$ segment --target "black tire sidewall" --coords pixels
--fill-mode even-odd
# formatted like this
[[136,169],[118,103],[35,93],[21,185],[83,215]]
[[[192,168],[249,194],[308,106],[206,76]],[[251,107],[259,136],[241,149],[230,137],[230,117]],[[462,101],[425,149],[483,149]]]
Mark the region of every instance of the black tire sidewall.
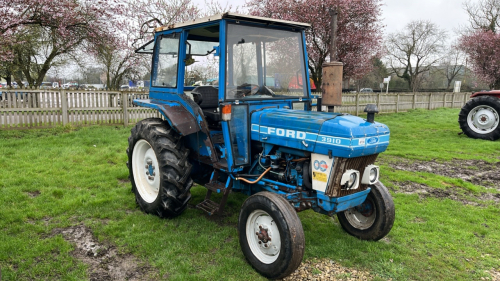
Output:
[[[158,195],[154,201],[150,203],[147,202],[143,199],[138,190],[131,165],[130,167],[131,183],[132,181],[133,190],[136,195],[136,201],[139,206],[143,210],[147,213],[153,213],[160,208],[161,200],[161,194],[163,190],[160,186]],[[138,129],[136,125],[137,130],[135,135],[133,132],[131,136],[134,141],[130,144],[131,150],[129,154],[129,163],[133,163],[132,162],[133,151],[137,142],[142,139],[148,142],[151,147],[155,153],[159,166],[163,166],[160,162],[158,150],[155,146],[155,142],[151,136],[151,131],[144,128],[139,128]],[[146,124],[140,124],[140,125],[149,127],[151,125],[144,122]],[[152,119],[146,119],[145,121],[156,121],[158,120]],[[160,121],[162,119],[157,119]]]
[[351,235],[363,240],[376,241],[386,236],[392,228],[395,217],[395,210],[392,198],[386,187],[379,182],[369,187],[371,188],[366,200],[371,200],[375,207],[375,220],[369,228],[361,230],[352,226],[346,217],[345,211],[337,214],[340,224],[345,231]]
[[471,137],[471,138],[489,140],[496,140],[500,138],[500,123],[492,132],[485,134],[480,134],[474,131],[469,127],[468,120],[468,116],[471,111],[475,108],[482,105],[486,105],[491,107],[496,110],[500,116],[500,99],[492,96],[478,96],[480,97],[475,97],[468,101],[462,108],[459,114],[459,118],[458,120],[460,127],[466,136]]
[[[175,217],[184,211],[187,206],[187,202],[191,196],[189,191],[193,181],[189,177],[186,181],[185,187],[177,188],[172,182],[175,176],[183,176],[179,174],[172,175],[173,169],[170,168],[170,173],[166,173],[164,169],[169,169],[169,164],[165,158],[161,154],[166,141],[173,143],[172,140],[163,133],[158,134],[158,127],[163,131],[170,131],[169,124],[159,118],[149,118],[141,121],[133,128],[129,140],[128,158],[129,164],[129,171],[132,189],[136,196],[136,202],[144,212],[156,215],[160,217]],[[160,181],[160,185],[158,195],[153,202],[149,203],[143,199],[138,190],[134,177],[132,159],[134,148],[137,143],[141,139],[147,141],[153,150],[159,166],[156,170]],[[181,144],[179,149],[183,154],[187,150]],[[172,193],[175,198],[171,199],[165,199],[168,197],[172,198]]]
[[[300,229],[291,229],[289,224],[283,213],[283,207],[278,205],[267,197],[262,196],[258,193],[248,198],[243,205],[239,216],[238,227],[240,245],[245,256],[250,264],[261,274],[266,277],[271,279],[282,278],[290,274],[298,267],[303,256],[303,249],[304,242],[302,241],[302,248],[299,241],[293,239],[293,233],[300,232],[295,236],[299,239],[303,239],[304,235],[300,221],[294,210],[284,198],[272,193],[266,192],[279,198],[292,210],[295,215],[296,219],[300,225]],[[264,264],[253,254],[247,240],[246,229],[246,225],[249,215],[256,210],[262,210],[269,214],[276,223],[281,237],[281,246],[278,258],[272,264]],[[295,265],[297,258],[300,258],[299,264]]]

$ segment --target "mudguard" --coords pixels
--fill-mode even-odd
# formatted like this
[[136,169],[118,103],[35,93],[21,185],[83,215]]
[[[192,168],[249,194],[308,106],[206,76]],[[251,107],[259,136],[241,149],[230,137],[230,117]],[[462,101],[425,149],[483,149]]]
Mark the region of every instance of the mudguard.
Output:
[[180,135],[185,136],[195,133],[200,131],[200,127],[197,123],[195,117],[183,106],[179,103],[171,101],[159,101],[149,99],[145,100],[134,100],[134,103],[138,105],[143,107],[152,108],[158,110],[165,118],[169,122],[170,126],[176,130]]

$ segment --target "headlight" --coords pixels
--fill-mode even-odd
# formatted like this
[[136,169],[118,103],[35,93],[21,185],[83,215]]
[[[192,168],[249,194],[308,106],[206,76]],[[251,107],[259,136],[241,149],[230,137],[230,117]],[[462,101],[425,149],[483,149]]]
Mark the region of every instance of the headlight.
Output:
[[377,182],[379,178],[379,167],[375,165],[368,165],[365,169],[363,175],[363,177],[361,181],[362,184],[369,184],[367,185],[373,184]]
[[341,181],[340,183],[343,188],[349,190],[357,189],[359,186],[359,171],[355,170],[347,170],[342,176]]

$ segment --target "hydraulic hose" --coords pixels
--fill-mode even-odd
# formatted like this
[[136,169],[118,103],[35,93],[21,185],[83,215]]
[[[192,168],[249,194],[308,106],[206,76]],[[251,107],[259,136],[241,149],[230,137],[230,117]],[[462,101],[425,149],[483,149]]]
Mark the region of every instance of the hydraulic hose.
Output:
[[260,181],[265,174],[271,170],[271,167],[267,168],[255,181],[250,181],[244,178],[242,178],[236,177],[235,180],[241,180],[245,182],[250,184],[254,184]]

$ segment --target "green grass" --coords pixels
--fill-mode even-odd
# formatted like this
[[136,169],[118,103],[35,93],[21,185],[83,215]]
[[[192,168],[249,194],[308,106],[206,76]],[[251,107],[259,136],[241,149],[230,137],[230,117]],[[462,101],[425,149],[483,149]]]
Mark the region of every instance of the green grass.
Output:
[[[116,246],[121,253],[128,253],[149,264],[154,271],[153,278],[175,280],[265,280],[247,264],[239,246],[236,225],[240,207],[246,197],[237,193],[230,196],[223,218],[212,218],[193,208],[189,208],[178,218],[167,220],[144,214],[137,208],[128,180],[125,151],[130,128],[103,126],[81,128],[63,127],[44,130],[0,131],[0,265],[2,280],[88,280],[87,265],[70,255],[74,247],[60,235],[53,235],[54,229],[81,224],[88,226],[99,240]],[[475,280],[489,277],[487,270],[500,271],[500,208],[492,202],[484,202],[480,207],[467,205],[449,199],[421,198],[416,195],[393,193],[396,210],[396,219],[393,229],[383,241],[375,242],[362,241],[348,235],[340,227],[336,219],[307,211],[299,213],[304,228],[306,241],[305,259],[330,258],[345,266],[369,271],[380,280]],[[452,159],[482,159],[492,162],[499,162],[500,142],[475,140],[456,134],[460,131],[457,121],[458,109],[441,109],[432,111],[419,110],[406,113],[376,116],[376,120],[388,124],[391,130],[391,143],[387,152],[379,157],[385,163],[399,159],[448,161]],[[451,188],[475,192],[492,192],[464,181],[426,173],[413,173],[395,170],[383,164],[381,180],[389,185],[396,182],[412,181],[422,183],[434,188]],[[192,206],[203,200],[205,189],[196,185],[192,190]]]

